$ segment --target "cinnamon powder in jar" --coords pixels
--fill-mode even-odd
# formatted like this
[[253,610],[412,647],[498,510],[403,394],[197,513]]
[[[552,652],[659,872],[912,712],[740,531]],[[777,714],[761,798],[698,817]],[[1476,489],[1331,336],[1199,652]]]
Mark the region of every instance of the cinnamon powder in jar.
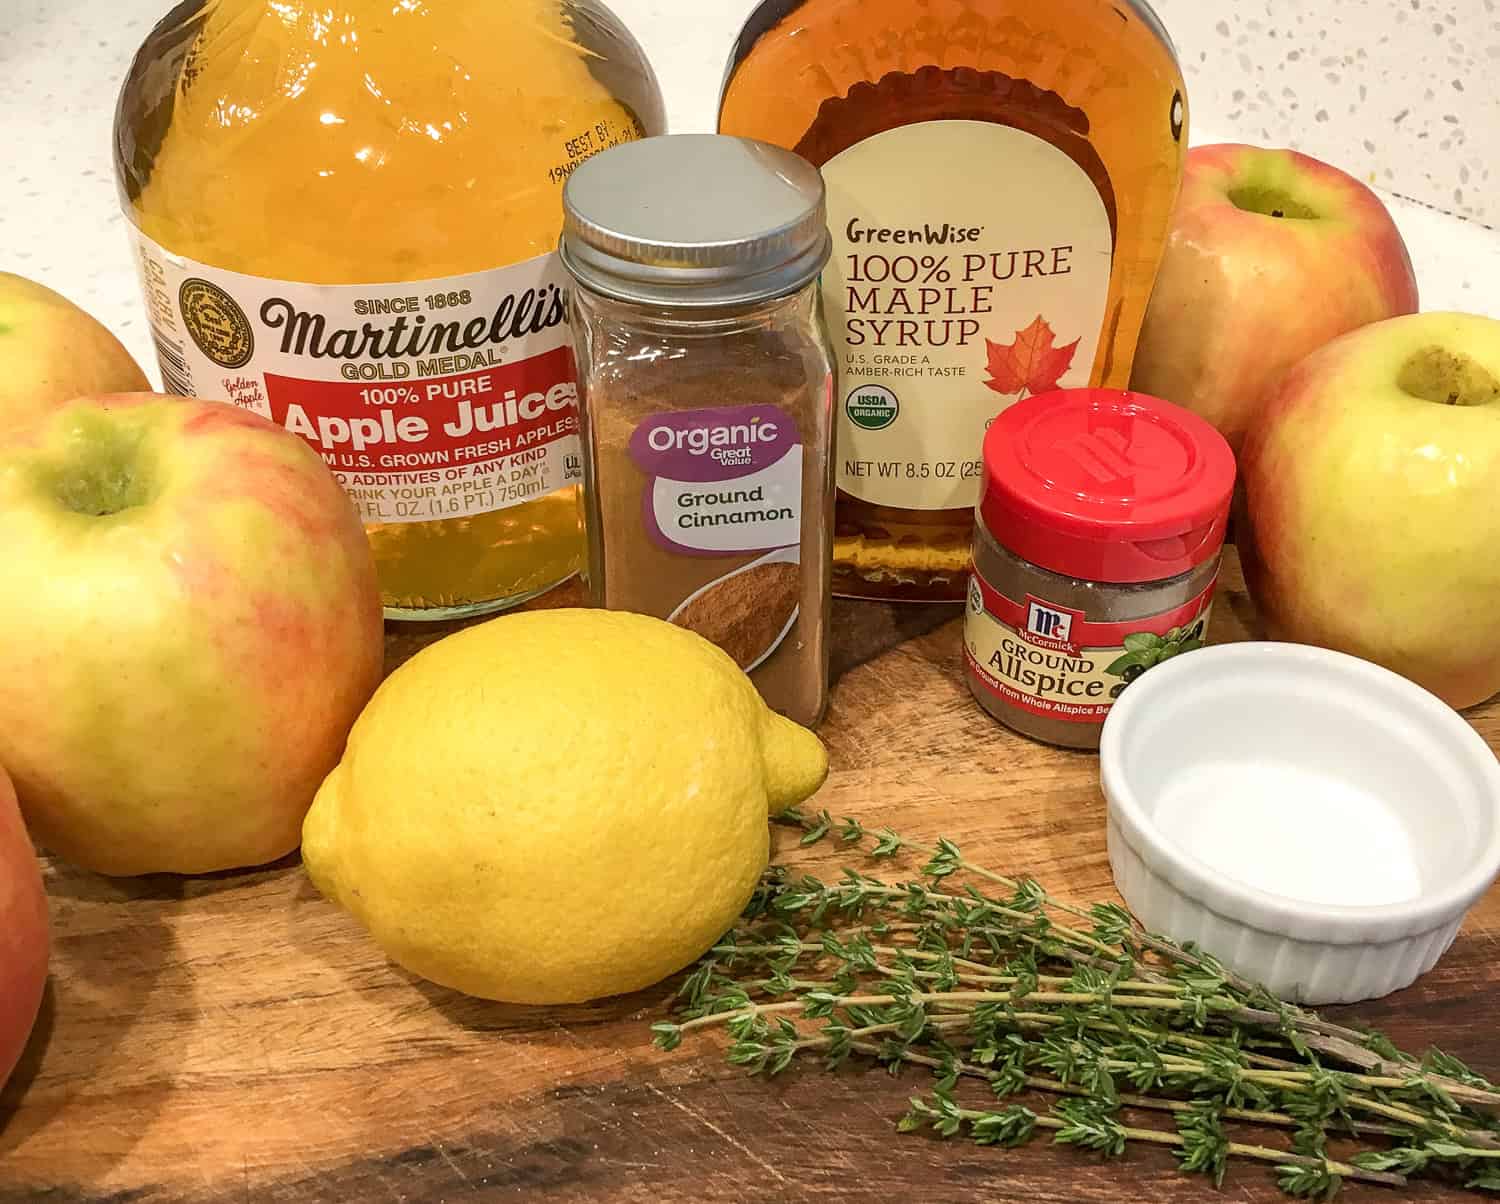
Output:
[[573,309],[583,405],[587,582],[593,604],[650,614],[692,629],[718,645],[745,671],[772,708],[805,725],[819,721],[826,706],[832,534],[831,363],[815,279],[828,253],[821,178],[791,153],[729,137],[680,135],[614,148],[581,167],[567,185],[563,259],[577,280]]

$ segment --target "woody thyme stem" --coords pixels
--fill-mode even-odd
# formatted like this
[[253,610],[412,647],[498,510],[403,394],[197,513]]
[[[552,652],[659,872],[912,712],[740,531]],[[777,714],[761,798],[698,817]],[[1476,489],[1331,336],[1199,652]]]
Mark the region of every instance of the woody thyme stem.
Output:
[[[1456,1060],[1435,1050],[1420,1062],[1379,1037],[1325,1021],[1245,982],[1203,953],[1147,932],[1119,906],[1062,904],[1031,881],[998,874],[972,864],[950,840],[924,845],[844,819],[836,835],[878,861],[914,853],[926,859],[919,882],[891,883],[849,870],[833,885],[773,870],[761,884],[740,928],[727,935],[683,985],[681,1020],[655,1026],[659,1043],[671,1048],[695,1030],[721,1025],[732,1034],[731,1062],[773,1074],[815,1052],[833,1067],[853,1054],[939,1074],[932,1096],[915,1102],[902,1128],[927,1127],[946,1137],[966,1130],[980,1144],[1022,1144],[1036,1129],[1109,1155],[1134,1142],[1174,1148],[1184,1169],[1221,1177],[1230,1158],[1275,1162],[1281,1187],[1292,1195],[1329,1194],[1346,1178],[1394,1186],[1411,1173],[1449,1172],[1470,1175],[1470,1186],[1500,1190],[1500,1126],[1492,1117],[1500,1092]],[[1015,1103],[990,1112],[960,1105],[950,1092],[962,1079],[985,1083],[1002,1099],[1019,1091],[1042,1091],[1059,1101],[1041,1115]],[[1228,1138],[1223,1124],[1253,1125],[1294,1134],[1291,1150]],[[1335,1158],[1324,1145],[1334,1136],[1395,1141],[1395,1147]],[[1178,1131],[1143,1128],[1114,1118],[1121,1107],[1174,1117]],[[790,814],[807,845],[834,834],[832,817]],[[1006,888],[1012,897],[998,899],[964,882],[967,877]],[[1052,912],[1093,922],[1088,932],[1054,918]],[[757,966],[759,975],[735,978],[739,965]]]

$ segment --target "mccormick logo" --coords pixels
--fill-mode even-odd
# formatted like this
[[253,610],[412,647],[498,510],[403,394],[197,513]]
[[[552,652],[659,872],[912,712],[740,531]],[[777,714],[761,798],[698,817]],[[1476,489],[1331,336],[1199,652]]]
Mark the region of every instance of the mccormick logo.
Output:
[[1056,607],[1033,597],[1028,597],[1024,637],[1032,644],[1068,653],[1077,657],[1080,650],[1073,638],[1074,621],[1083,622],[1083,613]]

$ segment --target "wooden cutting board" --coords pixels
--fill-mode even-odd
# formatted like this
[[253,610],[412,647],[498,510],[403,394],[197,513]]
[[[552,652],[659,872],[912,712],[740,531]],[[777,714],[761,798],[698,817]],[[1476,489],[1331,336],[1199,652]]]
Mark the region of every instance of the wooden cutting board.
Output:
[[[474,1001],[417,980],[389,964],[351,920],[315,894],[294,857],[266,870],[201,879],[104,880],[53,861],[45,867],[56,937],[52,979],[36,1036],[0,1101],[0,1204],[278,1204],[541,1200],[687,1201],[794,1200],[1182,1201],[1211,1197],[1208,1181],[1179,1176],[1168,1153],[1134,1150],[1117,1163],[1040,1144],[1012,1153],[896,1133],[894,1126],[923,1077],[893,1079],[879,1071],[794,1071],[768,1083],[724,1065],[717,1037],[693,1041],[672,1055],[651,1048],[649,1024],[664,1017],[671,985],[590,1006],[530,1009]],[[1057,894],[1083,901],[1112,897],[1095,757],[1046,749],[1006,733],[971,703],[960,675],[958,609],[840,603],[836,611],[835,692],[823,732],[835,769],[816,805],[919,837],[948,836],[992,869],[1035,874]],[[1382,1002],[1337,1011],[1383,1028],[1408,1049],[1436,1042],[1492,1077],[1500,1076],[1495,990],[1500,986],[1500,889],[1487,896],[1440,967],[1413,988]],[[1211,635],[1219,642],[1245,637],[1254,620],[1236,568],[1231,564]],[[1232,1199],[1281,1200],[1266,1170],[1237,1167],[1222,1193]],[[1471,1198],[1429,1187],[1405,1193],[1348,1187],[1348,1201]],[[779,829],[779,858],[835,873],[836,849],[809,856]],[[392,668],[435,635],[405,630],[388,638]],[[1470,715],[1493,747],[1500,738],[1500,705]],[[577,603],[566,587],[546,602]]]

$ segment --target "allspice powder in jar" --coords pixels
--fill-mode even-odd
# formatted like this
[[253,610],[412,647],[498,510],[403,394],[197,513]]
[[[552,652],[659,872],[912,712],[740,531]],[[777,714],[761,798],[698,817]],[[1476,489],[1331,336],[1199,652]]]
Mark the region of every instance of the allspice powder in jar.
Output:
[[1203,646],[1216,584],[1235,475],[1234,455],[1221,435],[1201,417],[1151,396],[1100,389],[1078,389],[1036,395],[1009,408],[991,424],[983,444],[983,474],[964,638],[968,685],[980,706],[1009,727],[1031,738],[1068,748],[1097,749],[1103,724],[1114,700],[1153,665]]
[[821,176],[793,153],[759,143],[714,135],[681,135],[618,146],[581,165],[566,185],[562,260],[575,278],[572,317],[579,364],[585,458],[584,521],[588,552],[586,580],[592,604],[668,619],[713,641],[744,669],[772,708],[803,724],[815,724],[826,710],[833,514],[832,363],[816,280],[830,253]]

